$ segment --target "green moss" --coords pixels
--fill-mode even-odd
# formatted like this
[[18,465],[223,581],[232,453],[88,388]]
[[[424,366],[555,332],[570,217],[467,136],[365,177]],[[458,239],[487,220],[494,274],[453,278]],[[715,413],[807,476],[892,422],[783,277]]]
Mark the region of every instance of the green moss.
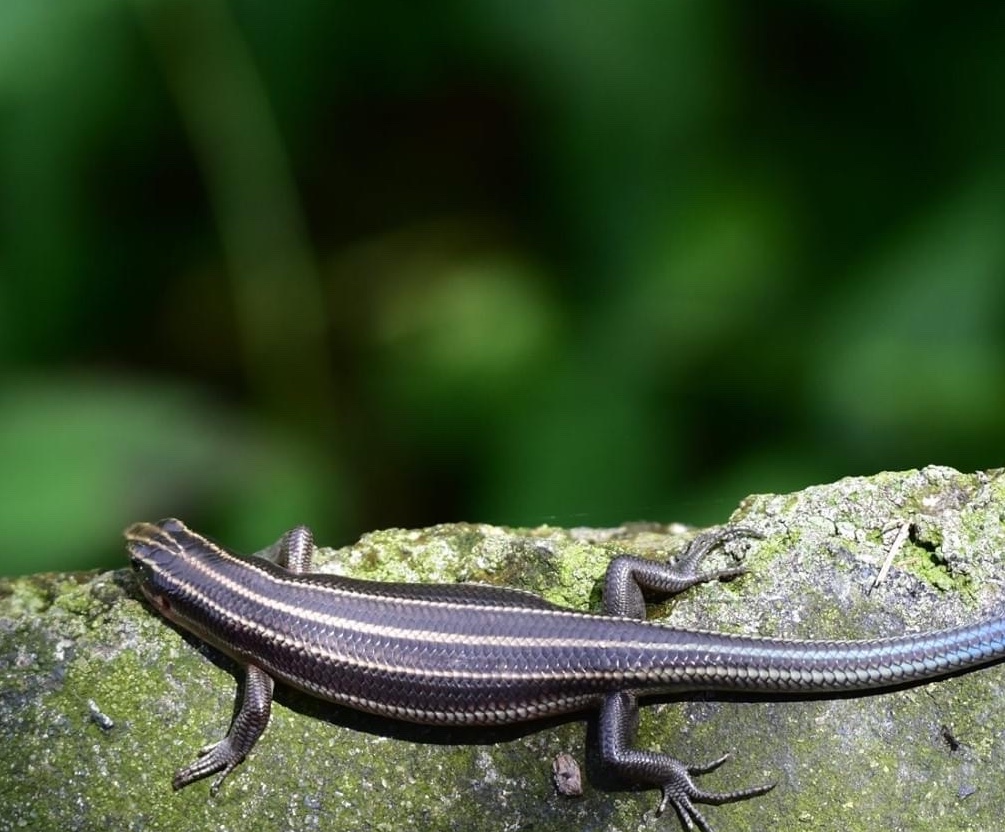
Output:
[[971,582],[969,576],[962,574],[955,574],[950,571],[947,564],[932,551],[922,547],[911,546],[901,555],[901,563],[904,568],[908,568],[933,586],[943,591],[957,592],[963,594],[970,594]]
[[12,618],[42,613],[49,609],[55,600],[62,598],[64,594],[90,579],[94,573],[83,572],[62,574],[50,573],[43,573],[12,580],[0,579],[0,616]]

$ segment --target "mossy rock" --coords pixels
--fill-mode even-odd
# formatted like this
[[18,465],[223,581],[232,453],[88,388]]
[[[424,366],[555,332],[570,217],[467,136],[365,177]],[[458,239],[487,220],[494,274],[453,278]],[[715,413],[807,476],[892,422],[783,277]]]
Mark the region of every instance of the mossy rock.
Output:
[[[559,797],[552,784],[551,762],[568,751],[593,774],[597,762],[585,752],[584,719],[499,733],[449,733],[365,717],[280,688],[269,728],[248,759],[211,798],[207,780],[173,794],[170,777],[204,745],[222,737],[233,711],[236,670],[229,661],[166,624],[142,602],[130,573],[118,572],[33,576],[0,582],[0,832],[19,830],[399,830],[599,830],[678,829],[675,817],[652,818],[658,795],[603,791],[588,783],[582,798]],[[939,832],[999,829],[1005,802],[1000,796],[1005,724],[1005,670],[993,668],[915,688],[872,696],[816,701],[745,701],[723,696],[657,704],[644,711],[640,743],[700,763],[731,751],[735,758],[702,783],[718,790],[776,781],[776,790],[757,800],[705,810],[719,832],[773,829]],[[728,521],[762,531],[764,539],[734,543],[716,557],[722,565],[743,554],[752,572],[735,582],[703,586],[654,611],[679,626],[796,638],[868,638],[947,627],[995,614],[1005,599],[1005,477],[998,471],[966,475],[947,468],[934,468],[845,480],[786,495],[756,495],[745,500]],[[319,568],[370,578],[424,581],[476,580],[525,587],[563,604],[596,609],[605,564],[618,552],[661,558],[678,551],[694,532],[683,526],[635,523],[612,529],[512,529],[466,524],[374,532],[347,548],[319,552]],[[892,547],[897,549],[883,581],[876,583]]]

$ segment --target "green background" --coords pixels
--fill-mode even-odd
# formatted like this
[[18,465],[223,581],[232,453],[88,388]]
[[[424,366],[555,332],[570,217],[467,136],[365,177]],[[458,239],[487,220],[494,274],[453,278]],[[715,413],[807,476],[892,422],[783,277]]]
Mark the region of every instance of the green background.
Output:
[[325,543],[340,544],[368,529],[466,519],[507,524],[606,525],[632,519],[720,522],[747,492],[782,491],[846,475],[940,463],[970,469],[1002,465],[1005,418],[1005,4],[905,2],[510,2],[145,2],[8,0],[0,12],[0,574],[122,564],[120,529],[133,520],[174,515],[244,551],[265,546],[293,523],[310,522]]

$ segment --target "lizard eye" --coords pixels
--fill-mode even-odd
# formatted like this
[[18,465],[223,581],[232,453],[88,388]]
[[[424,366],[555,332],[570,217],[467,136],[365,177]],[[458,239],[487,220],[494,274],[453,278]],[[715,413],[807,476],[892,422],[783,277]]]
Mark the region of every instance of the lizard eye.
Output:
[[135,555],[130,557],[131,565],[138,578],[142,582],[148,582],[151,578],[151,570],[149,565],[141,558]]

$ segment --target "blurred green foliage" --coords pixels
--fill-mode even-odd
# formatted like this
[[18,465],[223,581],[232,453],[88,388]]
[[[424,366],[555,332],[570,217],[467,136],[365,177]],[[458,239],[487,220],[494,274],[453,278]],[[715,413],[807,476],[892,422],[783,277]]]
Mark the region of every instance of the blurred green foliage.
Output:
[[295,2],[288,4],[186,0],[11,1],[0,5],[0,522],[4,546],[0,574],[122,563],[119,529],[135,519],[177,515],[246,551],[265,545],[294,523],[309,522],[333,544],[369,528],[468,519],[514,524],[602,525],[637,519],[720,521],[746,492],[783,490],[844,475],[942,462],[967,469],[1001,466],[1005,436],[1005,8],[1002,4],[621,2]]

